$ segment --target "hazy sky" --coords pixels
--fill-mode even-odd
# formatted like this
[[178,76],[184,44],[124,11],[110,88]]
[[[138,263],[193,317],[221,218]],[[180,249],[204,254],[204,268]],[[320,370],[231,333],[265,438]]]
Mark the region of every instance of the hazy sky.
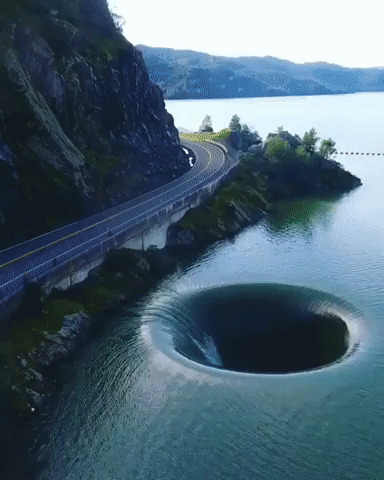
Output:
[[124,17],[126,22],[124,33],[128,40],[134,44],[202,51],[216,55],[237,56],[261,56],[270,55],[300,63],[308,61],[325,61],[346,66],[384,66],[383,49],[383,9],[379,0],[366,0],[362,3],[343,0],[323,0],[314,2],[310,0],[192,0],[188,2],[177,0],[108,0],[112,10]]

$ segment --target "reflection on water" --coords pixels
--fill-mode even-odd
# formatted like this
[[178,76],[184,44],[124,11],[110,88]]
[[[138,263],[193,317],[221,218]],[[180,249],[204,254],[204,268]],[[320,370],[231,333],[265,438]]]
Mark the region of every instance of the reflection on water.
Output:
[[309,240],[312,235],[313,228],[318,225],[328,229],[331,225],[332,219],[335,208],[335,203],[340,199],[336,198],[331,198],[327,200],[314,197],[309,198],[277,202],[264,224],[266,228],[272,236],[281,235],[287,235],[291,232],[301,235]]

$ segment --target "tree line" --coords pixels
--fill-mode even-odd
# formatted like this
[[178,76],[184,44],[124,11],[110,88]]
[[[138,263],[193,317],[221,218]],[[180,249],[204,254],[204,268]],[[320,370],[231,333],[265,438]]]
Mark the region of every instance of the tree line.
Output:
[[[319,148],[317,145],[320,139],[314,127],[307,132],[305,132],[302,139],[297,136],[298,144],[294,149],[282,136],[283,128],[279,127],[276,133],[269,134],[267,138],[267,153],[269,157],[280,158],[289,158],[293,159],[293,157],[302,162],[308,162],[315,156],[320,156],[330,160],[336,152],[335,143],[331,138],[321,140]],[[242,151],[246,151],[253,145],[258,145],[262,143],[262,139],[256,130],[252,131],[247,124],[242,124],[238,115],[234,114],[230,120],[229,127],[232,131],[237,132],[239,136],[239,145]],[[213,129],[211,116],[206,115],[200,125],[199,132],[213,132]]]

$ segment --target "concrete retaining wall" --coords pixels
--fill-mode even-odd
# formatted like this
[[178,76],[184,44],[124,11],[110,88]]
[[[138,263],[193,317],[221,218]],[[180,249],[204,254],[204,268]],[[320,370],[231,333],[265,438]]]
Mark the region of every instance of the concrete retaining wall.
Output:
[[189,209],[197,207],[214,194],[218,187],[227,181],[234,173],[238,164],[237,151],[229,153],[228,149],[220,143],[211,141],[227,155],[231,163],[230,169],[221,176],[198,190],[149,217],[133,229],[127,230],[116,235],[112,233],[108,241],[102,243],[102,247],[91,250],[72,259],[57,275],[50,276],[42,282],[44,290],[48,293],[53,287],[65,289],[75,283],[83,281],[91,270],[102,263],[109,251],[116,248],[129,248],[137,250],[145,250],[152,247],[164,248],[166,244],[167,232],[169,226],[182,218]]
[[147,217],[133,227],[126,227],[119,231],[107,231],[101,240],[90,239],[86,247],[82,245],[48,260],[20,278],[12,284],[13,291],[0,298],[0,319],[8,318],[10,311],[15,309],[20,302],[24,286],[31,282],[38,282],[48,294],[54,287],[64,289],[85,279],[91,270],[102,263],[107,253],[113,249],[125,247],[136,249],[146,249],[150,247],[164,248],[168,227],[173,223],[181,219],[188,210],[201,204],[214,193],[216,189],[232,175],[238,164],[237,152],[217,142],[212,142],[224,152],[229,163],[221,175],[192,193],[187,194],[175,202]]

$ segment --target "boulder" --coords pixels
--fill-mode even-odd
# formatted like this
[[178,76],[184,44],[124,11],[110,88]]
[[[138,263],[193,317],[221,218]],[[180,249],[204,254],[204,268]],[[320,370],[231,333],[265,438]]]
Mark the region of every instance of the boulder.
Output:
[[262,154],[263,150],[263,144],[261,143],[257,144],[254,144],[249,147],[248,150],[249,153],[258,154]]
[[282,140],[287,142],[294,150],[299,146],[302,144],[302,140],[297,134],[293,135],[292,135],[287,131],[282,131],[277,133],[269,134],[267,139],[263,144],[263,151],[265,152],[269,141],[277,136],[281,138]]
[[37,365],[41,368],[48,368],[57,365],[59,362],[64,360],[74,353],[77,348],[84,337],[89,328],[90,322],[90,317],[81,311],[80,313],[64,316],[61,330],[57,334],[49,335],[47,340],[39,347],[36,356]]

